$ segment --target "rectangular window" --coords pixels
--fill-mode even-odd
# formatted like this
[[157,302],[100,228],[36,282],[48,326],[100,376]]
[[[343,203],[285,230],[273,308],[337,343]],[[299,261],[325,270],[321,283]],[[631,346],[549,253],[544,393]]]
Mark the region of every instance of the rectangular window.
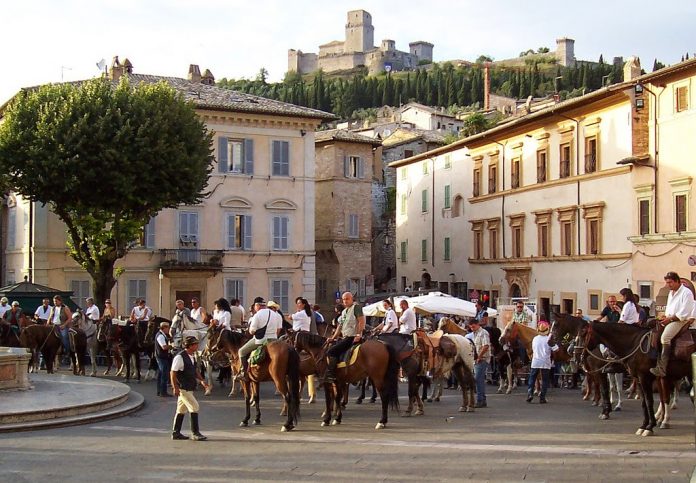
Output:
[[128,280],[127,299],[127,310],[130,311],[130,309],[136,305],[136,300],[143,299],[147,300],[147,280]]
[[404,149],[404,158],[409,158],[413,156],[414,155],[414,151],[410,149],[406,149],[405,151]]
[[400,245],[400,258],[401,262],[407,262],[408,252],[408,242],[406,241],[402,241]]
[[289,224],[289,218],[285,216],[273,216],[273,250],[288,250],[289,246],[288,238]]
[[444,208],[446,209],[450,209],[451,207],[451,186],[449,185],[445,185],[444,190]]
[[562,255],[567,256],[573,255],[573,226],[572,222],[568,221],[561,223],[561,237]]
[[140,246],[151,249],[155,247],[155,219],[154,217],[149,220],[148,224],[144,226],[141,235],[140,242]]
[[585,173],[592,173],[597,171],[597,140],[596,136],[586,138],[585,165]]
[[652,299],[652,292],[653,282],[647,281],[638,281],[638,294],[640,299]]
[[228,228],[227,235],[227,244],[226,248],[229,250],[252,250],[252,217],[249,215],[227,214],[227,224]]
[[282,141],[274,140],[272,143],[272,175],[277,176],[289,176],[289,141]]
[[675,95],[676,95],[675,103],[676,112],[680,112],[688,110],[689,106],[688,90],[688,86],[677,87]]
[[687,194],[679,194],[674,196],[675,204],[675,231],[679,233],[687,231]]
[[498,259],[498,233],[497,229],[489,229],[489,245],[490,259]]
[[346,156],[344,159],[344,176],[347,178],[359,178],[361,179],[365,177],[364,170],[364,161],[361,157],[357,156]]
[[408,178],[408,167],[403,167],[400,169],[401,175],[401,179],[403,180],[407,180]]
[[406,215],[407,213],[408,199],[407,195],[403,194],[405,195],[401,195],[401,210],[400,210],[402,215]]
[[446,155],[444,159],[444,168],[446,169],[450,169],[451,167],[451,155]]
[[254,154],[254,147],[253,139],[236,139],[224,137],[220,137],[218,151],[218,171],[224,174],[226,173],[253,174]]
[[490,165],[488,171],[489,175],[488,180],[488,194],[492,194],[497,192],[497,164],[493,164],[495,165]]
[[513,226],[512,229],[512,254],[513,258],[522,258],[522,226]]
[[543,223],[538,225],[539,235],[539,257],[550,257],[550,231],[548,223]]
[[511,188],[515,189],[521,187],[521,158],[517,157],[512,159],[511,164]]
[[349,223],[348,238],[359,238],[359,231],[358,214],[349,214]]
[[450,250],[451,250],[450,240],[452,240],[448,237],[444,237],[444,261],[450,261],[451,259],[451,254]]
[[594,290],[592,291],[588,291],[589,307],[588,313],[599,314],[602,309],[601,304],[602,296],[602,292]]
[[271,280],[271,296],[273,301],[277,302],[280,306],[283,313],[288,313],[289,303],[289,280]]
[[429,190],[426,189],[422,190],[422,198],[421,211],[424,213],[428,212],[428,191]]
[[16,214],[17,208],[14,206],[8,209],[8,215],[7,240],[7,249],[14,249],[16,246]]
[[588,254],[595,255],[600,253],[600,219],[588,219],[587,224],[587,246]]
[[537,152],[537,182],[542,183],[547,181],[547,150],[541,150]]
[[429,172],[428,161],[426,161],[422,163],[422,171],[424,175],[427,175]]
[[179,214],[179,251],[177,255],[179,263],[192,263],[199,262],[200,258],[198,230],[198,212],[181,211]]
[[639,201],[639,231],[640,235],[645,235],[650,233],[650,200],[644,199]]
[[421,261],[425,261],[424,262],[428,260],[427,253],[427,240],[425,239],[424,238],[421,242]]
[[483,259],[483,230],[478,230],[474,232],[474,259],[479,260]]
[[560,155],[559,178],[565,178],[571,176],[571,147],[570,143],[560,145]]
[[481,192],[481,181],[482,177],[481,168],[476,168],[478,169],[474,169],[473,176],[473,196],[476,197],[480,196]]
[[319,301],[323,301],[327,300],[328,291],[327,286],[328,288],[327,280],[325,279],[317,279],[317,300]]
[[91,286],[89,281],[73,280],[70,284],[71,289],[73,293],[71,299],[80,307],[84,309],[86,306],[86,299],[91,296],[90,290]]
[[245,281],[242,279],[225,279],[225,298],[228,300],[235,299],[239,299],[242,306],[245,306]]

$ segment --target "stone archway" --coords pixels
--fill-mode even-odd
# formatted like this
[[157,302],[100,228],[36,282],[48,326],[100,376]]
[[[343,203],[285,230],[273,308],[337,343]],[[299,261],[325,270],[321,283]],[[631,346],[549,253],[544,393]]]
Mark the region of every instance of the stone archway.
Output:
[[517,298],[522,297],[522,292],[520,287],[517,283],[513,283],[510,285],[510,289],[509,296],[512,298]]
[[431,284],[432,280],[431,276],[428,272],[424,272],[421,276],[421,289],[427,289],[431,288]]
[[504,267],[505,277],[508,284],[508,292],[510,297],[529,297],[529,283],[531,272],[531,267]]

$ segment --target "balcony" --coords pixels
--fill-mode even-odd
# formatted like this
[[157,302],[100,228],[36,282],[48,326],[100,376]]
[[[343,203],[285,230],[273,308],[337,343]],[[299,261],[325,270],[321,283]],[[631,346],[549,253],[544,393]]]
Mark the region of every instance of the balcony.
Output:
[[211,270],[221,270],[223,266],[222,260],[223,258],[223,250],[180,249],[160,249],[160,262],[159,266],[164,270],[188,270],[192,271]]
[[595,151],[590,153],[585,155],[585,173],[592,173],[596,171],[597,169],[597,159]]

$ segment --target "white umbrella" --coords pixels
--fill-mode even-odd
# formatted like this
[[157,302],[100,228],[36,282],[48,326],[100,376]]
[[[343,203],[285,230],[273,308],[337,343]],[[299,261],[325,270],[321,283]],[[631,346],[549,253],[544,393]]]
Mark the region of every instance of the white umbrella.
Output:
[[[448,296],[430,296],[412,305],[418,312],[432,314],[438,313],[440,314],[455,315],[468,317],[472,317],[476,316],[476,305],[471,302],[454,297]],[[487,312],[489,316],[493,317],[497,316],[497,310],[488,307]]]
[[[400,302],[405,299],[409,304],[410,307],[414,307],[419,303],[431,297],[454,298],[450,295],[435,291],[434,291],[429,293],[412,297],[404,296],[399,296],[393,297],[394,309],[397,313],[401,313]],[[386,313],[383,304],[383,300],[378,301],[363,307],[363,313],[365,316],[378,317],[384,317]]]

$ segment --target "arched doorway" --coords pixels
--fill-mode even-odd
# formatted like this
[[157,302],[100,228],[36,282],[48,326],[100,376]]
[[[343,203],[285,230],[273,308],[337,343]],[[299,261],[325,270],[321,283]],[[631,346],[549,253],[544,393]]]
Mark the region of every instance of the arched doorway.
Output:
[[429,289],[431,285],[431,280],[432,282],[431,276],[428,272],[424,272],[421,277],[421,289]]
[[510,287],[510,297],[513,298],[518,298],[522,296],[522,293],[520,287],[517,283],[512,283]]

